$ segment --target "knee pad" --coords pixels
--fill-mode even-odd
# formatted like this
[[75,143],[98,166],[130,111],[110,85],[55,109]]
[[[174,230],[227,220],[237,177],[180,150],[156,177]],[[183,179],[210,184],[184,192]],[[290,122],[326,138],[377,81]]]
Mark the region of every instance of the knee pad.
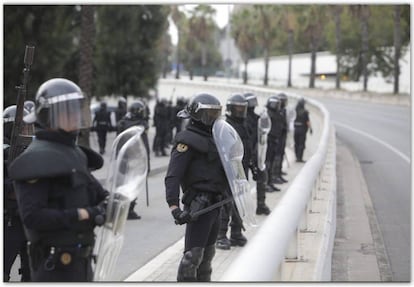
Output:
[[204,252],[204,248],[198,247],[194,247],[184,253],[184,255],[181,260],[178,271],[177,280],[178,282],[183,281],[197,281],[197,270],[199,266],[202,261]]

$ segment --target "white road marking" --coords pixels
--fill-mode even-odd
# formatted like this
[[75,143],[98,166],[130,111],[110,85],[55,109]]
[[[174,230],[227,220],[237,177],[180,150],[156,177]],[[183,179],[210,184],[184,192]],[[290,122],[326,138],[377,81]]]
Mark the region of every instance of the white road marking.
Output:
[[369,138],[374,141],[381,144],[398,155],[399,156],[409,164],[410,164],[410,158],[395,148],[389,144],[369,134],[362,131],[356,129],[347,125],[336,122],[333,122],[333,124],[347,129],[364,136]]

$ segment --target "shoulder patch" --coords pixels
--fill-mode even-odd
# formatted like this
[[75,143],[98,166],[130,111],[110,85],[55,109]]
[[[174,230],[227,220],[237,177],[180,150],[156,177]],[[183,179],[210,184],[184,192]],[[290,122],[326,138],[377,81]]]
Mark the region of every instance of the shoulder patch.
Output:
[[188,150],[188,146],[186,144],[180,143],[179,143],[176,148],[177,151],[181,153],[186,152]]

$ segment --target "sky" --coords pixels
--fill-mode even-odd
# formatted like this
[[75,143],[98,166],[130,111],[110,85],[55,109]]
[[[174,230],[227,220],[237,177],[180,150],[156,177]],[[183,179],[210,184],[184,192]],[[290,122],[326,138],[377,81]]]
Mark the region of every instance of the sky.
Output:
[[[221,28],[225,27],[229,20],[229,7],[231,12],[233,5],[223,4],[212,4],[209,6],[212,6],[216,11],[215,20],[219,28]],[[174,24],[170,17],[169,20],[169,33],[171,36],[171,38],[173,45],[176,45],[178,41],[178,34],[177,29]],[[184,6],[186,10],[190,10],[197,6],[199,4],[186,4]]]

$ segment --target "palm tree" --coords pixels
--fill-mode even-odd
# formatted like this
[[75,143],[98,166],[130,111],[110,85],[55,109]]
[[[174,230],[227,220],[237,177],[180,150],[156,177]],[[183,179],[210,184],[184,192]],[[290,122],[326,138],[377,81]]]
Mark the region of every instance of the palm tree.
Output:
[[401,26],[400,22],[401,12],[400,5],[395,5],[394,8],[394,51],[395,49],[394,56],[394,94],[398,94],[399,92],[399,79],[400,69],[399,62],[401,51]]
[[369,50],[368,46],[369,42],[368,22],[370,15],[370,9],[368,5],[351,5],[350,8],[352,14],[359,18],[361,26],[361,65],[363,77],[363,90],[367,92],[368,74],[368,67],[367,69],[368,61],[368,54]]
[[177,62],[176,73],[175,78],[178,79],[180,78],[180,63],[181,57],[180,57],[182,42],[184,26],[184,22],[186,18],[183,12],[179,11],[178,6],[174,5],[171,12],[171,16],[177,28],[178,32],[178,41],[176,51],[177,49],[176,56],[176,64]]
[[201,49],[201,63],[203,72],[204,80],[207,81],[208,76],[206,67],[207,63],[207,50],[208,46],[207,45],[208,41],[211,41],[214,29],[214,24],[213,17],[215,13],[215,9],[208,5],[202,5],[197,6],[193,11],[191,19],[190,19],[194,34],[195,38],[199,42]]
[[[92,88],[93,76],[93,48],[94,44],[95,28],[94,17],[95,7],[91,5],[81,5],[81,27],[80,50],[79,80],[79,85],[81,89],[85,95],[86,103],[86,108],[89,109],[90,100]],[[81,131],[79,138],[79,144],[89,147],[89,129],[85,129]]]
[[310,75],[309,88],[315,88],[316,59],[316,52],[318,51],[320,44],[322,40],[324,30],[324,26],[327,20],[326,13],[326,6],[322,5],[311,5],[306,9],[304,11],[303,17],[304,24],[304,28],[305,36],[308,40],[311,52],[311,68]]
[[293,32],[296,28],[296,15],[293,10],[294,8],[291,6],[286,6],[283,12],[283,24],[284,29],[288,36],[288,57],[289,61],[288,68],[288,78],[287,85],[288,87],[292,87],[291,74],[291,69],[293,50],[294,34]]
[[331,8],[333,12],[335,25],[335,40],[336,60],[337,65],[336,76],[336,89],[340,89],[340,83],[341,71],[340,67],[341,53],[341,40],[342,36],[341,31],[341,16],[343,8],[341,5],[332,5]]
[[253,16],[254,10],[253,12],[251,8],[247,7],[243,9],[236,11],[232,14],[231,23],[232,28],[231,32],[237,46],[240,51],[245,67],[243,75],[243,83],[247,85],[248,77],[247,70],[249,60],[253,54],[256,48],[255,39],[255,28]]

